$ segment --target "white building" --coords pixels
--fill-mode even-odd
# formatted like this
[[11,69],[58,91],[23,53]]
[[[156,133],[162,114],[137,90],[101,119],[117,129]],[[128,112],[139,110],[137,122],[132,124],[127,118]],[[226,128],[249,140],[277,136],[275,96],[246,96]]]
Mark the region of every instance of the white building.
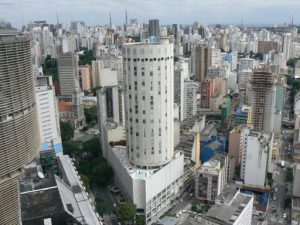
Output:
[[197,83],[193,81],[189,80],[185,80],[184,83],[184,101],[182,105],[181,106],[182,115],[181,116],[181,120],[194,116],[197,112],[197,92],[199,88]]
[[255,60],[250,58],[242,58],[241,60],[240,58],[239,65],[239,71],[241,71],[247,69],[251,69],[253,70],[255,66]]
[[283,37],[283,51],[282,51],[286,60],[288,60],[290,58],[290,54],[291,38],[291,34],[289,33],[285,33]]
[[221,66],[222,64],[221,50],[217,48],[212,48],[211,51],[211,66],[216,67]]
[[141,169],[133,166],[129,160],[125,146],[116,146],[108,151],[108,159],[114,170],[115,180],[125,198],[135,204],[139,212],[145,215],[146,223],[151,224],[160,218],[159,217],[169,209],[173,200],[177,197],[182,185],[182,177],[184,173],[184,154],[181,152],[176,152],[173,156],[172,161],[160,169]]
[[237,191],[235,195],[226,199],[225,199],[224,203],[217,204],[211,207],[208,212],[203,215],[201,220],[200,225],[223,225],[227,224],[238,225],[251,225],[252,219],[253,204],[254,198],[253,196],[241,193],[240,191]]
[[136,166],[145,167],[155,167],[164,165],[171,161],[173,156],[174,146],[173,128],[174,124],[173,119],[173,106],[174,100],[173,85],[174,79],[173,52],[173,45],[168,43],[168,38],[162,44],[155,43],[143,44],[139,43],[133,44],[125,44],[123,47],[124,89],[126,132],[126,137],[129,156],[131,163]]
[[243,134],[248,136],[244,138],[243,160],[242,158],[241,173],[242,177],[244,180],[244,185],[250,187],[254,187],[263,189],[266,188],[266,178],[267,172],[272,173],[273,171],[272,154],[274,133],[268,133],[256,132],[252,130],[248,133]]
[[[169,43],[169,39],[162,39],[160,43],[143,43],[125,44],[122,51],[124,75],[124,93],[126,142],[121,142],[121,131],[118,127],[106,129],[107,125],[116,123],[106,123],[106,127],[103,127],[104,121],[101,122],[100,131],[101,135],[105,134],[106,152],[107,158],[115,173],[115,179],[116,183],[126,200],[134,203],[137,207],[138,212],[144,215],[147,225],[154,222],[171,207],[171,203],[181,192],[181,188],[183,184],[184,166],[184,156],[182,151],[174,151],[174,107],[173,79],[174,75],[173,60],[173,45]],[[107,96],[105,96],[98,91],[99,100],[100,104],[99,108],[100,120],[104,119],[108,109],[102,106],[107,100]],[[112,140],[116,143],[109,143],[109,132],[114,132],[119,134],[120,141]]]
[[52,76],[37,76],[36,79],[35,90],[36,100],[38,115],[39,127],[41,138],[41,150],[45,150],[49,148],[49,147],[53,147],[56,153],[62,153],[62,144],[60,130],[58,109],[57,106],[57,100],[54,93],[54,88],[52,84]]
[[242,69],[244,70],[239,70],[237,74],[238,85],[242,85],[246,86],[250,84],[251,77],[252,75],[252,69]]

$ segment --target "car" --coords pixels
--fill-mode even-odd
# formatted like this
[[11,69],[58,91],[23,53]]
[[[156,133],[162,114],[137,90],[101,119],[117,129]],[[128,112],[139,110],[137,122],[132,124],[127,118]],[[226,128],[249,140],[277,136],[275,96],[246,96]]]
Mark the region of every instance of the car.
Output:
[[285,212],[283,215],[283,218],[286,218],[287,217]]

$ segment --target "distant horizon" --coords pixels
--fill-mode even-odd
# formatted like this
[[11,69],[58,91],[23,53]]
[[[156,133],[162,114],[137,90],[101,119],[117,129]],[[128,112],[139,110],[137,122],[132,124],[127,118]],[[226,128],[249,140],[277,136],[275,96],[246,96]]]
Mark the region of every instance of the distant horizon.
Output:
[[195,20],[202,24],[240,24],[243,18],[244,25],[251,24],[258,25],[262,24],[269,25],[291,23],[293,17],[294,24],[300,23],[300,0],[266,0],[243,0],[243,2],[236,0],[219,0],[200,2],[196,0],[166,0],[162,1],[154,0],[112,0],[108,1],[100,0],[55,0],[51,1],[41,0],[20,0],[16,1],[6,0],[0,0],[0,19],[4,19],[17,28],[27,24],[31,21],[44,19],[50,23],[55,24],[58,16],[59,20],[68,23],[75,20],[84,20],[86,24],[91,26],[109,23],[109,15],[111,12],[112,18],[112,23],[118,25],[124,24],[125,20],[125,11],[127,8],[128,18],[136,18],[142,23],[146,23],[149,19],[154,18],[159,19],[161,24],[192,24]]

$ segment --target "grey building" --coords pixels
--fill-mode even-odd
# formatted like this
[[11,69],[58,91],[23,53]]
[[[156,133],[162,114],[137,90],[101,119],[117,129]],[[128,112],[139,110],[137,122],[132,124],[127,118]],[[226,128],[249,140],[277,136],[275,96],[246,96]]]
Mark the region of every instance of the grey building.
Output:
[[78,57],[76,53],[65,53],[67,54],[63,54],[59,55],[58,60],[58,70],[59,74],[60,90],[61,98],[67,99],[71,100],[73,95],[76,90],[77,87],[79,87],[79,80],[78,61]]
[[22,168],[36,157],[38,153],[40,142],[34,86],[34,82],[31,61],[30,41],[24,37],[17,35],[16,30],[8,29],[3,23],[0,27],[0,144],[0,225],[20,225],[19,194],[19,179],[22,173]]
[[148,29],[149,37],[154,36],[157,38],[161,37],[160,36],[160,32],[159,21],[158,19],[151,19],[150,21],[149,19],[149,24]]

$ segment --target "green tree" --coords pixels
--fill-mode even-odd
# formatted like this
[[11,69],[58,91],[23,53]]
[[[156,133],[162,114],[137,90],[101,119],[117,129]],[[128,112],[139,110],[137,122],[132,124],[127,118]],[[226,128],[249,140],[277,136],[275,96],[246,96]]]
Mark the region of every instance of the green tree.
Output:
[[119,206],[118,217],[122,224],[129,223],[134,224],[135,219],[136,215],[136,206],[132,203],[130,203],[126,202],[128,203],[123,203]]
[[63,153],[67,155],[70,155],[72,157],[77,157],[81,155],[82,153],[82,143],[77,141],[68,140],[63,142]]
[[91,181],[90,177],[86,176],[87,175],[80,174],[81,179],[87,191],[90,192],[91,190]]
[[136,225],[145,225],[145,217],[141,215],[136,215]]
[[93,60],[95,60],[95,59],[94,55],[93,50],[89,50],[85,49],[83,55],[80,55],[79,58],[79,65],[91,65]]
[[102,88],[101,86],[97,86],[93,88],[92,87],[91,92],[92,92],[95,97],[96,95],[97,90],[98,90]]
[[98,117],[97,116],[97,106],[93,106],[89,107],[85,107],[84,109],[84,113],[86,120],[86,121],[89,125],[92,121],[97,122]]
[[53,58],[52,59],[50,55],[47,55],[43,65],[42,64],[43,72],[46,75],[51,75],[54,83],[59,83],[58,73],[57,60],[58,59]]
[[95,137],[83,143],[83,148],[85,152],[87,152],[88,155],[90,159],[94,159],[98,157],[100,155],[101,151],[99,139],[98,137]]
[[103,217],[104,214],[107,214],[111,212],[112,211],[110,205],[104,200],[100,198],[97,198],[96,201],[96,211]]
[[62,142],[64,142],[73,138],[74,134],[74,131],[70,123],[68,122],[62,122],[64,121],[60,122],[60,126],[61,132]]
[[285,197],[284,200],[284,207],[286,208],[291,207],[291,203],[292,199],[290,195],[289,195]]
[[97,184],[101,186],[105,186],[110,182],[112,177],[113,177],[113,171],[112,169],[105,160],[102,160],[99,164],[92,169],[92,173],[93,179]]
[[289,182],[293,182],[294,178],[293,177],[293,169],[291,168],[287,168],[286,173],[286,181]]

